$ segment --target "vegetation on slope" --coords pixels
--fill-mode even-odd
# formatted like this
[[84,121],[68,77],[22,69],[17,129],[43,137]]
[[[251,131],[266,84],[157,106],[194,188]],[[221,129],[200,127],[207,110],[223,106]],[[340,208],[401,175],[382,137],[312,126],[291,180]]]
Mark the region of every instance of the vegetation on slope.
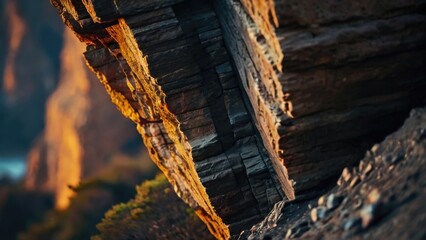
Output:
[[129,202],[116,205],[106,213],[104,219],[96,226],[100,232],[97,236],[92,237],[92,240],[118,240],[141,239],[211,239],[212,237],[203,223],[198,218],[192,209],[188,208],[172,189],[170,184],[163,174],[157,176],[154,180],[146,181],[137,188],[137,196]]
[[91,235],[96,234],[96,225],[102,218],[105,212],[115,204],[131,199],[135,195],[135,190],[134,186],[148,178],[154,177],[156,171],[151,170],[149,171],[136,162],[120,162],[112,165],[102,171],[95,177],[75,187],[71,187],[76,193],[72,199],[69,207],[64,210],[52,210],[46,213],[42,221],[34,224],[24,233],[20,234],[19,239],[26,240],[59,240],[90,239]]

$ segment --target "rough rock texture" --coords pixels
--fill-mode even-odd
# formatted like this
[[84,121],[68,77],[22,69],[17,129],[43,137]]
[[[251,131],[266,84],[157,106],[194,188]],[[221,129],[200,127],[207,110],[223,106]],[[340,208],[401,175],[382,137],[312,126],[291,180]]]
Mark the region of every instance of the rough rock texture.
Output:
[[70,30],[65,30],[64,35],[64,45],[61,56],[60,81],[57,88],[47,102],[46,125],[44,132],[30,152],[28,158],[28,169],[25,184],[28,189],[37,189],[54,193],[56,207],[62,209],[68,207],[69,199],[74,193],[68,186],[77,186],[82,179],[86,179],[106,165],[111,155],[126,143],[137,137],[133,124],[125,119],[121,115],[111,104],[105,104],[110,101],[102,86],[97,80],[94,74],[86,67],[82,54],[84,50],[84,45],[78,41]]
[[[175,187],[178,193],[204,220],[213,234],[219,238],[228,238],[231,232],[235,233],[244,227],[257,221],[269,211],[273,204],[283,198],[281,187],[273,173],[269,158],[251,123],[248,111],[245,107],[232,66],[230,57],[225,48],[221,29],[212,4],[208,1],[149,1],[129,8],[128,4],[112,6],[105,2],[87,2],[71,5],[66,2],[54,2],[66,22],[89,46],[85,55],[89,66],[96,72],[110,94],[114,102],[126,116],[138,124],[138,128],[153,158]],[[111,13],[111,7],[119,8]]]
[[280,148],[284,150],[282,156],[290,178],[296,182],[295,192],[303,192],[320,185],[323,181],[340,172],[344,166],[357,163],[367,147],[380,140],[389,133],[397,128],[413,106],[423,106],[425,100],[426,84],[426,60],[425,56],[426,28],[425,1],[405,1],[399,0],[385,1],[338,1],[284,0],[275,2],[280,27],[277,32],[285,57],[283,63],[283,73],[279,78],[287,100],[291,102],[293,119],[282,120],[278,127]]
[[261,223],[252,228],[251,232],[247,231],[241,235],[241,239],[286,239],[290,238],[313,239],[425,239],[426,231],[423,227],[426,223],[426,209],[424,203],[426,196],[425,174],[426,170],[426,108],[413,110],[403,126],[396,132],[390,135],[381,144],[375,144],[360,162],[358,167],[344,169],[337,186],[317,200],[285,202],[277,203],[277,208]]
[[153,159],[169,179],[176,191],[198,214],[216,238],[228,238],[262,217],[281,199],[302,199],[320,191],[324,183],[337,176],[345,166],[355,164],[369,146],[396,128],[412,107],[424,103],[425,81],[424,55],[425,31],[424,1],[389,1],[381,7],[377,1],[366,1],[355,5],[346,0],[339,8],[346,10],[341,14],[333,10],[338,3],[333,2],[293,1],[218,0],[214,1],[178,0],[115,1],[109,0],[52,0],[64,21],[88,47],[85,56],[89,67],[94,71],[121,112],[136,123]]
[[62,45],[62,36],[63,27],[59,18],[47,0],[38,2],[30,0],[2,0],[0,4],[0,153],[16,152],[20,153],[28,151],[32,142],[42,130],[44,125],[44,106],[48,97],[55,88],[58,80],[59,68],[59,56]]
[[234,62],[239,75],[240,83],[252,109],[251,114],[253,119],[271,159],[271,163],[275,170],[282,188],[286,195],[290,200],[295,198],[293,186],[293,182],[289,179],[287,170],[283,164],[283,160],[280,156],[282,149],[279,145],[280,134],[277,130],[277,126],[285,119],[291,117],[291,110],[287,104],[285,96],[278,78],[282,68],[281,63],[283,56],[281,48],[275,33],[275,29],[273,24],[277,24],[274,10],[273,1],[239,1],[221,0],[215,2],[215,6],[223,27],[225,39],[228,48],[233,57]]
[[[366,148],[399,126],[411,107],[423,104],[426,88],[424,46],[426,42],[426,17],[423,11],[426,1],[388,1],[382,5],[379,1],[364,1],[357,3],[350,1],[275,1],[276,16],[268,10],[267,1],[248,7],[244,2],[226,1],[216,1],[227,44],[236,66],[243,86],[254,110],[254,119],[273,163],[283,162],[285,169],[274,167],[284,185],[284,190],[289,198],[311,194],[312,189],[322,185],[334,177],[346,166],[354,164],[360,159]],[[276,33],[270,32],[271,24],[277,20],[281,24]],[[281,48],[285,56],[281,65]],[[281,47],[275,45],[278,38]]]

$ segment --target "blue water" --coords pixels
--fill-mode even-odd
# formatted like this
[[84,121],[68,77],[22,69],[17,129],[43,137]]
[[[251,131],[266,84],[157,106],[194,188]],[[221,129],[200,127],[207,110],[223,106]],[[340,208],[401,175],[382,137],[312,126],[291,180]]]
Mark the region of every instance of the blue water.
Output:
[[0,156],[0,178],[5,176],[9,177],[14,180],[18,180],[23,178],[25,174],[26,170],[26,165],[25,156],[21,156],[17,155],[19,156]]

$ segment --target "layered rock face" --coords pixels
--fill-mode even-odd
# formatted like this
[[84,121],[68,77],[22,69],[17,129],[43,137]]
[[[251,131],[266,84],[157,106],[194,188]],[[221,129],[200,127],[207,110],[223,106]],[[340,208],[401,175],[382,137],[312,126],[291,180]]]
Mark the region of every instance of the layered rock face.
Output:
[[54,193],[56,207],[62,209],[68,207],[69,199],[74,193],[68,186],[75,186],[106,165],[111,154],[125,144],[135,138],[137,134],[134,130],[134,126],[130,121],[126,121],[111,104],[105,104],[109,101],[107,95],[93,73],[86,67],[82,54],[84,50],[84,44],[80,43],[70,30],[65,30],[64,35],[64,46],[61,57],[60,81],[57,88],[47,102],[46,127],[43,134],[32,149],[28,157],[28,169],[25,181],[26,187],[30,189],[37,189]]
[[63,27],[55,11],[47,1],[36,2],[29,0],[23,1],[8,0],[0,2],[0,152],[24,152],[28,150],[34,138],[42,131],[44,124],[44,105],[49,95],[55,89],[58,78],[58,60],[62,45],[62,36]]
[[330,1],[319,3],[303,1],[274,1],[232,0],[205,1],[177,0],[120,1],[102,0],[67,1],[53,0],[53,4],[59,11],[65,23],[88,45],[85,55],[89,67],[94,71],[121,112],[136,123],[152,158],[168,178],[181,198],[194,208],[216,238],[227,238],[264,216],[276,202],[283,198],[293,199],[307,195],[340,172],[343,167],[355,163],[369,145],[398,125],[412,106],[424,103],[425,85],[423,47],[425,41],[423,3],[391,1],[380,8],[374,0],[357,4],[343,3],[347,11],[341,14],[332,9],[337,5]]
[[424,239],[426,234],[424,227],[426,216],[426,207],[423,203],[426,199],[425,183],[426,159],[426,108],[418,108],[412,110],[402,126],[399,130],[387,136],[383,142],[375,144],[365,154],[358,166],[345,168],[335,186],[325,194],[318,198],[307,199],[299,201],[285,201],[279,202],[263,221],[240,235],[239,239],[359,239]]
[[282,120],[278,128],[280,137],[278,141],[283,152],[282,156],[291,179],[295,180],[295,191],[302,193],[320,185],[324,180],[339,173],[345,165],[353,164],[361,159],[366,149],[374,142],[381,141],[385,136],[399,127],[413,106],[424,106],[426,89],[425,72],[426,17],[425,12],[426,1],[320,1],[287,1],[275,1],[280,28],[276,32],[285,56],[283,63],[283,73],[279,75],[280,82],[290,104],[294,118]]
[[[364,1],[359,3],[328,1],[275,1],[276,16],[267,12],[261,13],[267,6],[248,5],[243,0],[241,4],[218,1],[218,9],[226,35],[225,39],[232,53],[244,87],[255,111],[255,119],[266,146],[285,166],[290,184],[286,184],[286,194],[291,198],[297,195],[309,195],[312,190],[340,172],[343,167],[358,162],[366,148],[399,126],[411,107],[424,103],[425,79],[425,60],[423,47],[426,39],[425,28],[424,1],[390,1],[382,6],[379,1]],[[263,24],[269,16],[271,22],[278,21],[279,25],[275,35],[268,32],[271,26]],[[278,40],[285,55],[282,65],[276,45]]]
[[236,232],[244,226],[257,221],[268,212],[271,206],[283,197],[280,185],[273,173],[269,158],[254,130],[242,98],[229,56],[225,48],[219,23],[211,2],[182,2],[165,2],[158,11],[157,3],[141,4],[140,9],[129,13],[109,13],[110,7],[104,8],[96,3],[86,3],[80,7],[67,5],[66,3],[56,3],[66,22],[79,34],[81,39],[90,44],[85,55],[89,65],[96,72],[117,105],[125,115],[137,123],[138,127],[153,158],[175,186],[177,192],[205,221],[214,235],[220,238],[229,238],[229,228]]

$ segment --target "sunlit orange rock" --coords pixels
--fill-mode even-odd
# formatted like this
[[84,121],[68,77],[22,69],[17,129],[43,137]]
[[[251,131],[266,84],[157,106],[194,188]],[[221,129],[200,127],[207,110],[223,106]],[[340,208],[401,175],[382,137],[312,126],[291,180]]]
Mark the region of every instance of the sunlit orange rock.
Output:
[[8,54],[6,58],[6,63],[4,71],[3,84],[3,88],[7,95],[8,95],[12,98],[15,91],[16,83],[14,72],[15,67],[14,66],[16,59],[17,52],[21,44],[23,36],[26,30],[26,25],[22,18],[18,15],[16,2],[12,1],[7,2],[6,10],[8,13],[9,21],[9,25],[8,29],[10,29],[9,38],[9,46],[8,50],[9,50]]
[[[153,160],[165,174],[181,198],[194,209],[216,238],[225,239],[234,236],[264,216],[278,200],[282,200],[313,197],[346,166],[355,164],[369,146],[398,126],[411,107],[424,104],[424,57],[425,17],[416,10],[419,5],[412,1],[393,0],[383,6],[376,1],[362,1],[359,5],[347,0],[340,4],[335,1],[289,1],[231,0],[197,1],[193,0],[99,1],[90,0],[72,1],[53,0],[52,4],[58,9],[65,24],[73,30],[82,42],[87,44],[85,55],[88,65],[96,74],[123,115],[135,122]],[[346,10],[347,18],[338,11],[329,9]]]
[[95,78],[85,65],[82,55],[84,47],[70,30],[65,30],[64,35],[64,46],[61,57],[60,81],[58,87],[47,102],[46,127],[42,136],[29,154],[28,165],[28,174],[26,178],[26,187],[33,189],[40,189],[55,193],[56,207],[61,208],[67,207],[73,192],[68,186],[77,186],[81,180],[88,177],[106,165],[110,155],[119,149],[122,145],[136,136],[135,127],[131,122],[122,118],[117,110],[111,105],[104,104],[110,101],[102,86]]

